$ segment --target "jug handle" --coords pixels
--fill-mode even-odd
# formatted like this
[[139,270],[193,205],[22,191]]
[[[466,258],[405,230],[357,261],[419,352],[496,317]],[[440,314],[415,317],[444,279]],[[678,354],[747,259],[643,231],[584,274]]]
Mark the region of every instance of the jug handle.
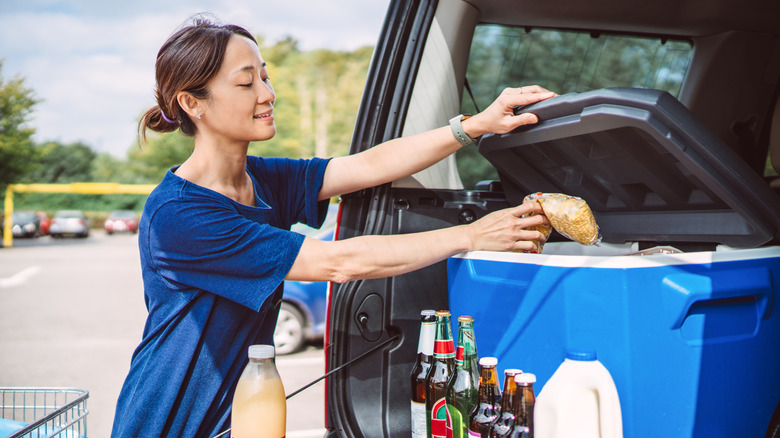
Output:
[[[610,376],[609,380],[604,379],[604,384],[596,387],[599,401],[599,414],[600,434],[601,438],[623,438],[622,423],[622,416],[618,393],[612,382]],[[616,418],[609,415],[614,411],[618,414]]]

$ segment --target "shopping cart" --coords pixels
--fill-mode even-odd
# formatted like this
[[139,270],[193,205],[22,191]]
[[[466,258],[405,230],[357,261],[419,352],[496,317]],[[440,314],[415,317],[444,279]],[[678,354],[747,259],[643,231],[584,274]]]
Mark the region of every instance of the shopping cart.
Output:
[[51,437],[66,438],[81,438],[87,436],[86,424],[88,391],[74,388],[36,388],[0,387],[0,438],[47,438]]

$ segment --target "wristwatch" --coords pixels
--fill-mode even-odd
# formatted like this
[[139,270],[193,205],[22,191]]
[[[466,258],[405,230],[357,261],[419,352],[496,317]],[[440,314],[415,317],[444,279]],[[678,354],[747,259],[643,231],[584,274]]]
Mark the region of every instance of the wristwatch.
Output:
[[463,120],[466,120],[472,116],[466,115],[461,114],[454,117],[449,121],[452,132],[455,137],[462,146],[465,147],[476,143],[476,140],[471,137],[463,130],[462,123]]

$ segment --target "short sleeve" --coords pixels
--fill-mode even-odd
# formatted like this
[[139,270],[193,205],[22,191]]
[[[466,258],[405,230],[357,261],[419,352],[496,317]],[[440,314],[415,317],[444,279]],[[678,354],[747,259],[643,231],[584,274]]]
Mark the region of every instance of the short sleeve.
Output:
[[[292,266],[304,239],[302,235],[272,226],[265,220],[251,220],[241,215],[227,203],[206,203],[182,200],[169,202],[161,206],[150,220],[149,236],[150,260],[160,276],[171,285],[173,290],[199,289],[221,296],[258,311],[263,303],[282,282]],[[265,214],[273,214],[271,209],[266,209]]]
[[307,160],[299,159],[248,157],[248,169],[258,183],[260,191],[259,195],[278,211],[280,227],[287,228],[294,223],[302,222],[314,228],[319,228],[324,220],[327,210],[328,200],[317,201],[329,159],[314,158]]

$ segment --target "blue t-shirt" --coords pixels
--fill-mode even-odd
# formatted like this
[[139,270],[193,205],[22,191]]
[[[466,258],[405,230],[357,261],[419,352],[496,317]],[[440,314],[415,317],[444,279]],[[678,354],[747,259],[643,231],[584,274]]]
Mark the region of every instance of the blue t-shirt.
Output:
[[188,437],[212,437],[229,427],[232,396],[241,373],[247,362],[247,347],[254,344],[271,344],[282,296],[282,284],[301,247],[304,237],[289,230],[292,224],[300,221],[316,228],[321,225],[327,211],[327,201],[317,202],[328,160],[300,160],[248,157],[247,170],[254,183],[257,207],[242,205],[221,194],[189,182],[169,171],[147,200],[139,228],[139,243],[146,305],[149,312],[141,342],[133,354],[129,373],[119,396],[112,432],[113,437],[165,436]]

